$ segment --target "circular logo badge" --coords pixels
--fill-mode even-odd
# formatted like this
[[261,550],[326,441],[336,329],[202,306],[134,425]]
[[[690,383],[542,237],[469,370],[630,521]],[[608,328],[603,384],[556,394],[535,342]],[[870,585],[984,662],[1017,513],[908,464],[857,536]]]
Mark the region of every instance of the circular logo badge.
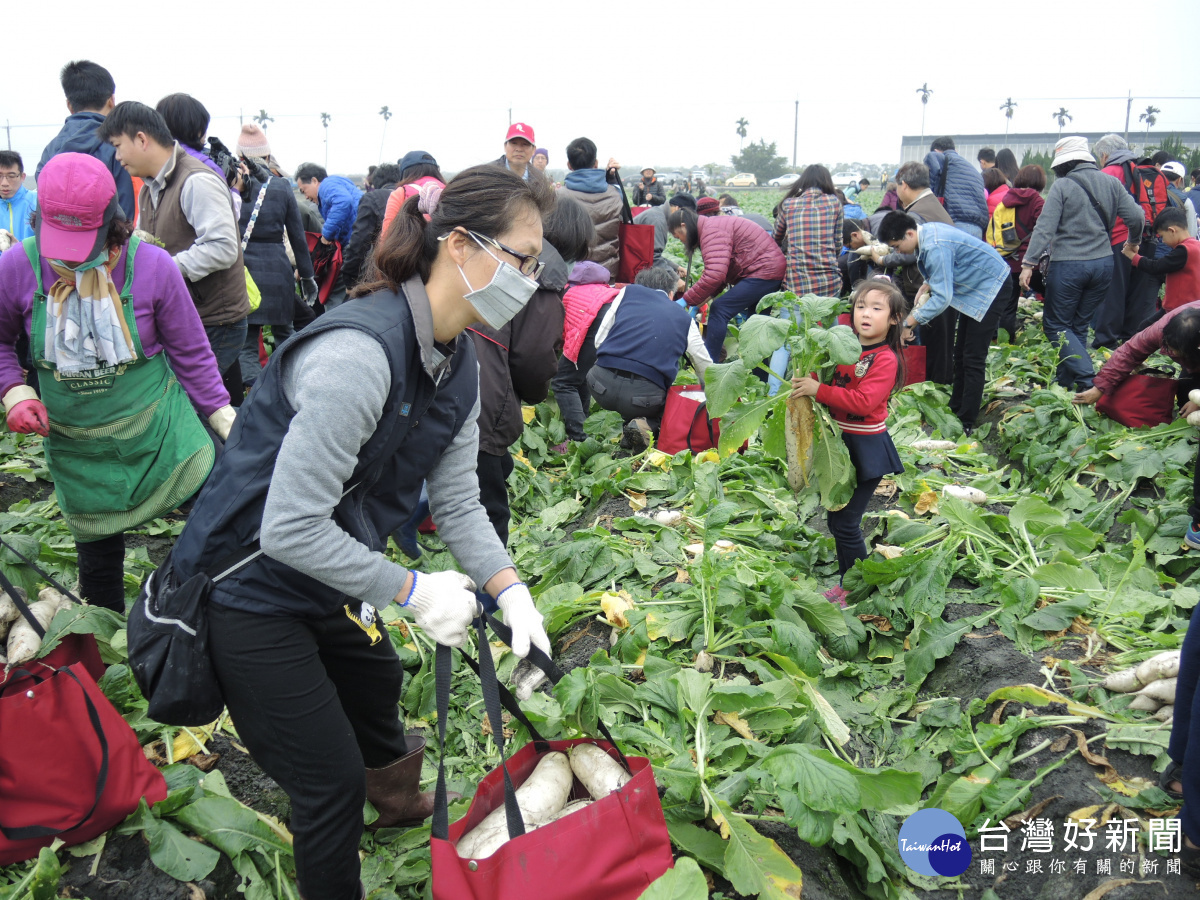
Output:
[[899,832],[898,845],[902,859],[909,868],[922,875],[954,877],[962,874],[971,865],[972,851],[966,839],[964,827],[953,815],[941,809],[932,808],[918,811],[906,819]]

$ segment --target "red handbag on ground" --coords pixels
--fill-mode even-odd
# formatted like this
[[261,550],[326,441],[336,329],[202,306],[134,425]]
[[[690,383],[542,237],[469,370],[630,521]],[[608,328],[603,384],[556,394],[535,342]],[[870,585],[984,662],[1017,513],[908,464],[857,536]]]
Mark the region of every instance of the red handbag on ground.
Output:
[[1096,404],[1097,411],[1125,426],[1131,427],[1154,426],[1171,422],[1175,417],[1176,390],[1177,384],[1176,379],[1142,374],[1131,374],[1111,392],[1104,394]]
[[647,224],[634,224],[631,209],[623,185],[618,185],[622,199],[622,210],[618,233],[619,259],[616,282],[633,283],[638,273],[652,266],[654,261],[654,226]]
[[906,386],[927,381],[926,368],[927,348],[923,345],[910,344],[904,347],[905,380],[904,385]]
[[[649,884],[674,865],[670,842],[650,762],[642,757],[624,757],[602,722],[599,727],[607,740],[546,741],[540,737],[506,689],[497,682],[482,618],[475,620],[481,649],[480,663],[463,656],[481,677],[485,705],[501,757],[501,766],[487,775],[478,787],[467,815],[449,826],[444,766],[439,766],[431,842],[433,900],[637,900]],[[580,743],[593,743],[624,763],[633,777],[625,786],[575,813],[531,831],[525,831],[513,791],[534,769],[541,755],[552,750],[565,751]],[[492,810],[506,807],[510,839],[488,858],[461,859],[455,846],[458,839]],[[451,668],[451,649],[438,645],[436,666],[439,737],[444,750]],[[505,761],[500,703],[528,730],[533,739]],[[545,654],[533,647],[528,657],[555,682],[563,675]],[[511,631],[488,616],[495,633],[509,643]],[[571,797],[587,798],[588,794],[576,780]]]
[[314,270],[314,277],[318,285],[318,300],[323,306],[332,292],[334,283],[343,266],[343,253],[341,243],[337,241],[327,244],[321,243],[322,234],[306,231],[306,241],[310,254]]
[[673,385],[669,388],[664,408],[656,448],[662,452],[671,455],[686,449],[696,454],[717,447],[720,435],[719,421],[712,420],[708,417],[703,389],[696,385]]

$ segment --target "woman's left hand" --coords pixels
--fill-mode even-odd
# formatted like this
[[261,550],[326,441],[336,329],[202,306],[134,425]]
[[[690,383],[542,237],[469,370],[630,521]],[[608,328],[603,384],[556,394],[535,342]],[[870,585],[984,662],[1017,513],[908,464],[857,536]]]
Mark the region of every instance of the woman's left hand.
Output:
[[504,615],[504,621],[512,630],[511,648],[517,656],[523,658],[529,654],[531,643],[549,655],[551,647],[549,638],[544,628],[542,615],[538,611],[526,585],[521,582],[516,582],[503,589],[496,598],[499,607]]
[[815,397],[820,384],[817,380],[810,377],[792,377],[792,393],[798,396],[805,397]]

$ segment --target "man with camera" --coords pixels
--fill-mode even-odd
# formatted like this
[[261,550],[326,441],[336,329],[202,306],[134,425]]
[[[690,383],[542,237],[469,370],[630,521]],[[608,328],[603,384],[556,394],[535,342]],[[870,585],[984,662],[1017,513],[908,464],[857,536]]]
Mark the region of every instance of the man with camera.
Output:
[[154,109],[133,100],[117,104],[100,125],[97,135],[115,148],[118,161],[129,174],[144,180],[139,199],[139,227],[163,244],[184,277],[222,374],[234,364],[245,341],[249,308],[243,259],[229,188],[208,166],[188,155],[172,137],[163,117]]

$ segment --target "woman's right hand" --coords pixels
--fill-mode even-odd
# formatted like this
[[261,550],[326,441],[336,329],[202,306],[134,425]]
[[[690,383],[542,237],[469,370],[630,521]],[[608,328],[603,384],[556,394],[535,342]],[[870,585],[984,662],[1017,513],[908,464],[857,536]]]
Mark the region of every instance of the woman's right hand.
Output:
[[419,573],[412,571],[412,584],[406,594],[397,595],[396,600],[401,606],[412,611],[415,624],[437,643],[453,647],[465,646],[471,622],[479,615],[480,605],[475,593],[476,586],[472,579],[460,572],[450,571]]
[[1029,266],[1023,266],[1020,273],[1019,280],[1020,287],[1024,290],[1029,290],[1030,288],[1033,268]]
[[1072,403],[1080,405],[1093,405],[1102,397],[1104,392],[1099,388],[1094,386],[1084,391],[1076,393],[1072,399]]

